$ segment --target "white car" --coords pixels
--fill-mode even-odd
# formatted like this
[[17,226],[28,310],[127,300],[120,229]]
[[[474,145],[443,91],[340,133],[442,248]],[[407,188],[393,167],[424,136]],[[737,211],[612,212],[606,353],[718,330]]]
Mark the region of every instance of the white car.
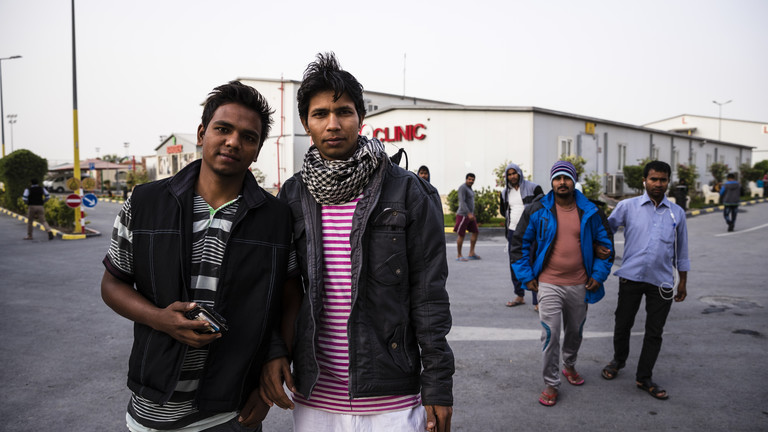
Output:
[[66,180],[72,176],[62,175],[58,175],[43,181],[43,186],[51,192],[56,192],[61,193],[66,190]]

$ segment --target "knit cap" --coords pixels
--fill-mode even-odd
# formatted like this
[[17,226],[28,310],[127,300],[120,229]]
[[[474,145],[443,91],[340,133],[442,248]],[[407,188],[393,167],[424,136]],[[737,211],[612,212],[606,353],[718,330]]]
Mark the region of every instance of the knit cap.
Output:
[[572,179],[574,183],[578,181],[578,176],[576,170],[574,166],[571,162],[565,161],[558,161],[551,167],[551,174],[550,181],[554,180],[554,178],[560,175],[564,175]]

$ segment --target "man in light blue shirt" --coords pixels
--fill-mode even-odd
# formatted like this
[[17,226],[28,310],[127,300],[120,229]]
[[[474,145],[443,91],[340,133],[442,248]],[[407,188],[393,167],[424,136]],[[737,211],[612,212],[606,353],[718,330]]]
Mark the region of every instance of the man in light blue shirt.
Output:
[[[680,206],[672,203],[665,197],[672,169],[666,162],[652,161],[645,166],[643,176],[645,191],[643,195],[619,202],[607,220],[614,234],[623,225],[625,242],[622,266],[614,273],[620,278],[619,297],[615,314],[614,351],[613,360],[602,370],[602,377],[612,380],[624,366],[629,353],[629,340],[635,317],[644,295],[646,299],[646,320],[644,340],[636,374],[636,386],[658,399],[668,399],[667,392],[652,381],[652,371],[661,348],[663,330],[673,299],[679,303],[686,298],[687,273],[690,269],[688,254],[688,242],[685,213]],[[674,291],[675,272],[679,278],[676,294]]]

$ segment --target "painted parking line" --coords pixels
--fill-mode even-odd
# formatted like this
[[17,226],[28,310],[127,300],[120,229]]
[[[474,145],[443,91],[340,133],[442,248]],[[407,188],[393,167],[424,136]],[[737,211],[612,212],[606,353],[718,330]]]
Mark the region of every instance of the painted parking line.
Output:
[[736,235],[745,233],[761,229],[768,227],[768,224],[765,224],[758,226],[738,231],[730,232],[723,233],[714,235],[717,237]]
[[[453,326],[447,338],[450,342],[463,341],[510,341],[533,340],[540,340],[541,336],[541,330],[516,329],[504,328],[481,327]],[[613,332],[591,332],[587,331],[583,333],[584,338],[598,338],[613,337]],[[633,332],[632,335],[643,335],[643,332]]]

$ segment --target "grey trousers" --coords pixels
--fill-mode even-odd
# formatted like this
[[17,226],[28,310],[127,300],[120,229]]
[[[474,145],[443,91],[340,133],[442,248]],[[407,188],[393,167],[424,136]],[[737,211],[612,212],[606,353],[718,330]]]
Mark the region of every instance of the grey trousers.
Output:
[[562,347],[563,364],[571,368],[575,365],[582,340],[582,333],[587,313],[587,304],[585,300],[585,284],[570,286],[562,286],[543,283],[539,283],[538,292],[539,316],[543,329],[541,338],[542,345],[543,378],[546,385],[558,389],[560,385],[560,379],[559,362],[561,346],[560,341],[561,325],[564,331]]

